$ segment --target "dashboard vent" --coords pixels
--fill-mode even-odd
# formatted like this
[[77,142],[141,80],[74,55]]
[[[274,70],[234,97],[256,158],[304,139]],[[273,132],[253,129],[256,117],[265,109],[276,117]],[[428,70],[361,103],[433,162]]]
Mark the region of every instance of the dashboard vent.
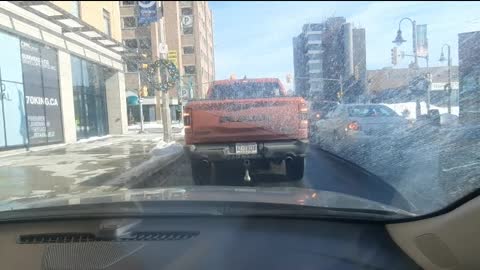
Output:
[[101,238],[89,233],[61,233],[43,234],[21,235],[18,238],[17,243],[22,244],[38,244],[61,243],[97,242],[114,242],[137,241],[168,241],[185,240],[190,239],[199,235],[199,232],[182,232],[176,231],[168,232],[162,231],[164,232],[135,232],[116,238]]
[[125,238],[121,238],[122,240],[137,241],[163,241],[182,240],[186,240],[195,237],[200,233],[198,232],[134,232]]
[[84,242],[89,242],[96,241],[96,238],[94,234],[82,233],[54,233],[52,234],[45,234],[23,235],[19,236],[18,241],[19,244],[38,244],[57,243],[61,243]]

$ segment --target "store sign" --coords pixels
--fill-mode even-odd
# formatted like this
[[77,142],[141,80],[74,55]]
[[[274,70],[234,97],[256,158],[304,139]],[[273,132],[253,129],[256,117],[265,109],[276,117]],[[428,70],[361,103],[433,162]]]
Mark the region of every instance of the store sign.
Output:
[[141,25],[147,25],[151,23],[155,22],[158,20],[157,5],[157,1],[138,1],[138,24]]
[[63,142],[63,130],[61,120],[60,100],[58,71],[56,50],[31,41],[21,40],[21,52],[22,66],[24,77],[25,100],[27,117],[27,122],[29,141],[30,145],[60,142]]
[[[431,88],[432,91],[441,91],[446,90],[445,87],[447,83],[448,82],[433,82]],[[459,88],[459,82],[457,81],[453,81],[452,83],[451,81],[452,90],[458,90]]]
[[422,25],[418,25],[416,26],[417,34],[417,40],[416,44],[417,50],[417,55],[421,57],[427,57],[428,55],[428,47],[427,30],[427,26],[428,25],[424,24]]

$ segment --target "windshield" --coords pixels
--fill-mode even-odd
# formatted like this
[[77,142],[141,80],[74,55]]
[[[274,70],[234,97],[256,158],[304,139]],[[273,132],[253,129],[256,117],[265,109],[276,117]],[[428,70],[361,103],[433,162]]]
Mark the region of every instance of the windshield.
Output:
[[368,210],[379,210],[386,219],[395,219],[397,215],[420,216],[435,213],[476,192],[480,184],[480,3],[456,1],[438,2],[367,2],[159,1],[42,1],[40,6],[33,1],[2,1],[0,42],[0,219],[15,209],[85,204],[86,212],[96,202],[112,206],[114,202],[155,200],[160,210],[164,201],[193,201],[191,212],[208,201],[262,203],[346,210],[358,216],[372,214]]
[[261,98],[266,98],[277,97],[281,95],[280,91],[280,87],[278,83],[254,82],[245,81],[245,82],[234,83],[221,85],[214,85],[211,94],[211,99],[238,99]]
[[365,106],[352,106],[348,108],[348,110],[349,116],[354,117],[376,117],[380,116],[387,117],[398,116],[395,112],[387,107],[379,106],[363,105]]

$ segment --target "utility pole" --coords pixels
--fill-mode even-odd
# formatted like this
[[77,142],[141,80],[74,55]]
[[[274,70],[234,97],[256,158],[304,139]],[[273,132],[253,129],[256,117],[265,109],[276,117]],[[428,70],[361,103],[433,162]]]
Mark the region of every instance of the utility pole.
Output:
[[138,73],[137,79],[138,77],[138,90],[137,92],[139,100],[140,118],[140,129],[139,133],[145,133],[144,127],[144,123],[143,106],[143,95],[142,91],[143,91],[142,87],[140,71],[140,68],[138,68],[137,75]]
[[[157,105],[160,103],[159,100],[161,100],[161,115],[163,127],[163,140],[166,142],[170,142],[172,137],[171,134],[171,118],[169,104],[169,99],[168,90],[164,91],[161,91],[161,93],[156,92],[157,100]],[[160,53],[158,44],[165,43],[165,37],[164,18],[162,18],[156,22],[151,24],[152,28],[152,44],[157,44],[157,46],[152,46],[152,54],[154,62],[157,60],[167,58]],[[168,80],[166,74],[159,69],[157,69],[156,80],[160,83],[165,80]]]

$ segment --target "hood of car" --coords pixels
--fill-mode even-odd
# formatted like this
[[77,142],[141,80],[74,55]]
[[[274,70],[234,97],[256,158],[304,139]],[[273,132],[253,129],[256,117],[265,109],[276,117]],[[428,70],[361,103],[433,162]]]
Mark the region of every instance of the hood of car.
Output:
[[128,190],[106,191],[93,190],[89,192],[85,192],[76,194],[60,194],[50,195],[46,194],[42,197],[31,197],[15,198],[1,203],[0,210],[1,211],[58,206],[86,204],[102,204],[120,202],[169,201],[191,201],[214,202],[236,202],[263,203],[289,205],[298,205],[352,209],[359,209],[379,210],[393,212],[403,215],[411,216],[416,215],[407,211],[388,205],[354,196],[336,192],[315,190],[311,189],[288,187],[269,188],[257,187],[242,187],[191,186],[187,187],[163,188],[136,189]]

